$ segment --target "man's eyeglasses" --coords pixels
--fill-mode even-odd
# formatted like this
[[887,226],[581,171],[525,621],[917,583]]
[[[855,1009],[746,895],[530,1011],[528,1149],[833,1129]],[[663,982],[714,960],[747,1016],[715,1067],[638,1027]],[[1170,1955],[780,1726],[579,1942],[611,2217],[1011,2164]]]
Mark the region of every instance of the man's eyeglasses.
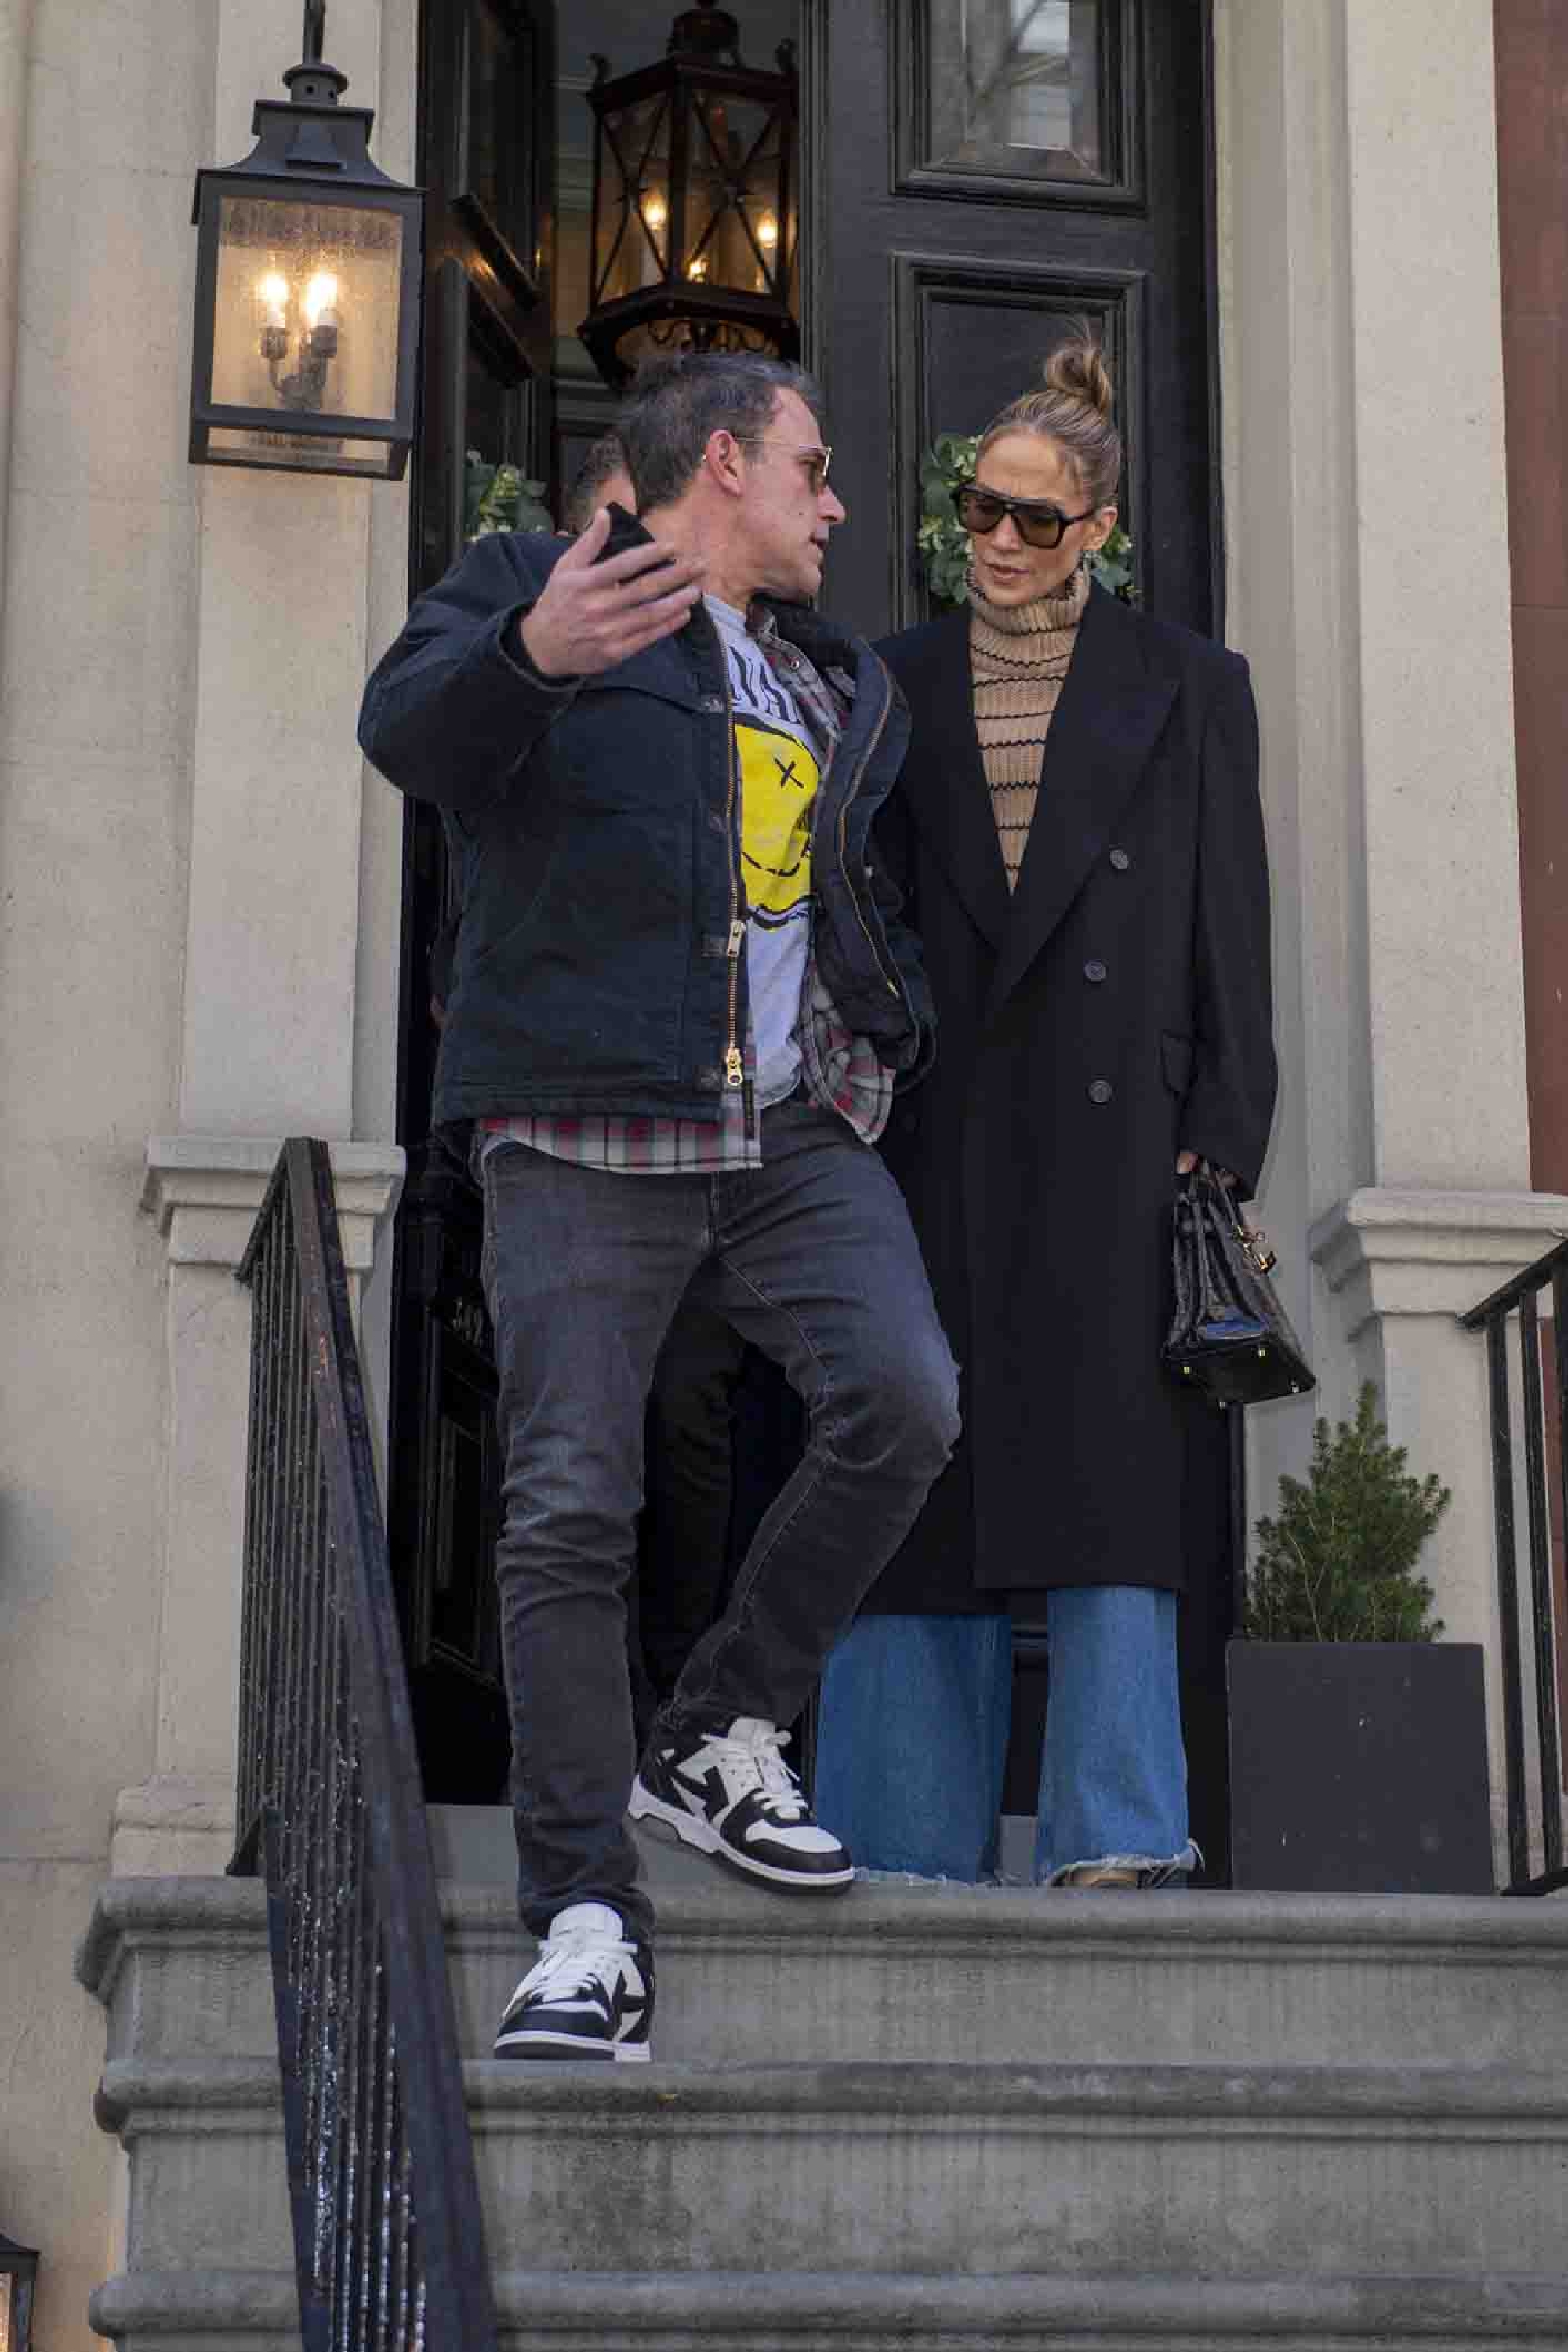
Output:
[[1058,547],[1068,526],[1087,520],[1099,509],[1086,509],[1082,514],[1068,516],[1047,502],[1012,499],[976,486],[965,486],[958,491],[955,503],[962,526],[972,534],[987,535],[1009,514],[1013,519],[1022,541],[1032,547],[1047,551]]
[[784,444],[758,436],[733,436],[744,445],[768,448],[779,448],[791,451],[806,462],[810,486],[814,495],[819,495],[826,484],[832,454],[832,446]]

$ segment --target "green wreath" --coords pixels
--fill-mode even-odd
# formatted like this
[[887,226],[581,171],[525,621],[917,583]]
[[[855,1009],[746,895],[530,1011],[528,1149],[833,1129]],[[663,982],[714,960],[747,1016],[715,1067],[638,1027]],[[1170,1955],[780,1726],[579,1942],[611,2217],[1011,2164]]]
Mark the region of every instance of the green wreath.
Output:
[[465,503],[465,545],[482,536],[503,530],[552,532],[555,527],[549,511],[541,501],[546,484],[526,478],[514,464],[488,462],[477,449],[466,451]]
[[[940,434],[921,459],[921,516],[916,538],[932,595],[942,604],[957,606],[966,599],[971,542],[957,516],[956,492],[973,478],[980,436]],[[1130,604],[1139,602],[1132,569],[1132,541],[1119,521],[1102,547],[1089,557],[1091,574],[1101,586]]]

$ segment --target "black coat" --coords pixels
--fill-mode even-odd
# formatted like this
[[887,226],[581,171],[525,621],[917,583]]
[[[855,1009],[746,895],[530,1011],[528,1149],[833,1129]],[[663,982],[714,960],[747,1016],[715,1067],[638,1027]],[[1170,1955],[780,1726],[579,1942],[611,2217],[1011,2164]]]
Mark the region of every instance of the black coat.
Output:
[[1246,662],[1209,641],[1093,591],[1046,744],[1038,801],[1015,896],[1009,897],[973,717],[966,613],[905,632],[880,648],[911,706],[911,746],[878,832],[919,933],[937,1009],[939,1048],[934,1074],[895,1108],[882,1149],[910,1202],[947,1334],[964,1370],[965,1434],[952,1464],[867,1604],[878,1610],[942,1611],[995,1605],[1000,1591],[1092,1584],[1184,1587],[1179,1532],[1187,1416],[1208,1410],[1175,1390],[1157,1362],[1170,1312],[1169,1225],[1176,1153],[1189,1148],[1256,1184],[1268,1140],[1277,1081],[1271,1038],[1268,886],[1258,792],[1257,721]]

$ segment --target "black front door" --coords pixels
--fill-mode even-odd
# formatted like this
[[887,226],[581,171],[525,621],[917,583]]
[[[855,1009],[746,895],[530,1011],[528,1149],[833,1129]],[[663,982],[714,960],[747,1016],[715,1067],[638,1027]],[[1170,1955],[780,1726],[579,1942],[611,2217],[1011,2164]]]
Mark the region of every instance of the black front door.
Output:
[[[1073,319],[1087,318],[1105,347],[1118,389],[1127,464],[1121,504],[1145,608],[1207,633],[1220,626],[1210,187],[1209,25],[1206,0],[812,0],[805,21],[806,347],[827,389],[835,473],[850,518],[835,540],[826,593],[830,606],[868,636],[923,618],[930,608],[917,550],[921,454],[939,433],[975,434],[1005,403],[1038,383],[1042,361]],[[1184,1528],[1194,1600],[1183,1612],[1184,1685],[1195,1834],[1221,1874],[1226,1851],[1224,1643],[1230,1627],[1233,1499],[1226,1427],[1217,1414],[1192,1448]],[[1033,1812],[1046,1678],[1044,1629],[1020,1623],[1007,1810]]]
[[[409,802],[405,816],[398,1134],[410,1160],[397,1231],[388,1524],[427,1795],[434,1801],[487,1801],[502,1791],[508,1750],[492,1565],[498,1490],[489,1329],[479,1278],[479,1204],[466,1179],[428,1139],[442,969],[437,943],[455,911],[446,839],[436,810]],[[420,177],[428,195],[420,428],[413,481],[412,593],[441,577],[508,486],[502,466],[550,486],[552,331],[550,293],[554,10],[549,0],[425,0],[421,25]]]

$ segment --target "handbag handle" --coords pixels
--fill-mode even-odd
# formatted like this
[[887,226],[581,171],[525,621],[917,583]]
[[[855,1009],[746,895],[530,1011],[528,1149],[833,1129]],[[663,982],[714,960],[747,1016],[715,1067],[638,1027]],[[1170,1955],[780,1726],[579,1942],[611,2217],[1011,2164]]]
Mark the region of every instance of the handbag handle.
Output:
[[1277,1255],[1268,1245],[1266,1235],[1259,1230],[1249,1227],[1242,1217],[1235,1199],[1233,1188],[1223,1182],[1206,1160],[1199,1160],[1198,1167],[1186,1181],[1190,1183],[1194,1175],[1202,1175],[1211,1197],[1217,1196],[1240,1247],[1256,1272],[1265,1276],[1271,1273],[1277,1262]]

